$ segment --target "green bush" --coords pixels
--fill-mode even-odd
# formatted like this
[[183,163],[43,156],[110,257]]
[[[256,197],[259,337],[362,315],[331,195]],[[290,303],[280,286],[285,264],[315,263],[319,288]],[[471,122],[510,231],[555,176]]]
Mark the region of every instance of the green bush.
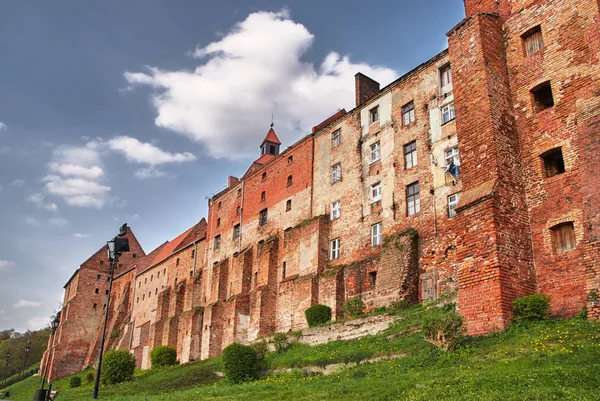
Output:
[[588,316],[587,318],[588,313],[587,306],[584,306],[577,316],[577,318],[584,320],[587,320]]
[[79,376],[72,376],[69,380],[69,387],[72,388],[80,387],[82,383],[81,377]]
[[345,318],[358,318],[364,316],[364,311],[365,305],[360,297],[356,297],[349,300],[343,305],[342,310]]
[[156,368],[176,365],[178,364],[176,351],[174,348],[167,346],[158,346],[153,348],[150,355],[151,363],[152,368]]
[[392,305],[392,309],[399,312],[407,309],[411,306],[410,305],[406,300],[401,300],[394,302]]
[[271,341],[275,348],[275,353],[280,353],[286,351],[292,344],[287,335],[288,334],[282,333],[278,333],[273,336],[273,337]]
[[121,332],[119,328],[115,328],[111,333],[111,337],[110,335],[111,340],[114,340],[120,337]]
[[114,384],[132,380],[136,363],[135,357],[129,352],[125,350],[110,350],[104,355],[102,363],[101,374],[101,380],[103,384]]
[[312,327],[324,324],[330,321],[332,316],[332,312],[331,308],[325,305],[315,304],[305,310],[305,314],[306,320],[309,326]]
[[516,298],[512,303],[512,307],[514,314],[516,320],[541,320],[549,317],[550,306],[549,303],[549,298],[543,294],[537,294]]
[[227,379],[233,383],[239,383],[256,378],[256,369],[257,361],[256,352],[250,347],[235,343],[233,343],[224,349],[222,354],[224,374]]
[[88,371],[86,375],[86,381],[87,383],[91,383],[94,382],[95,377],[95,373],[92,371]]
[[253,343],[250,347],[255,351],[256,355],[257,361],[261,361],[264,360],[268,351],[268,345],[266,341],[262,340],[261,341]]
[[453,349],[459,344],[463,336],[463,318],[455,312],[446,312],[441,309],[435,308],[423,317],[422,324],[424,334],[426,340],[445,351]]

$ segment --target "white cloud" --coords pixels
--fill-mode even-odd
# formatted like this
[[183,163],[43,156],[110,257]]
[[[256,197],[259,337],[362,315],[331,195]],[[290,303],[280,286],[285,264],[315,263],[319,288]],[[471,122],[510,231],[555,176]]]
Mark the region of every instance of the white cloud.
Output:
[[41,193],[35,193],[27,197],[27,202],[28,201],[35,204],[38,208],[45,210],[52,211],[57,211],[58,209],[56,203],[48,203],[44,202],[45,196]]
[[9,268],[10,267],[14,266],[15,264],[13,261],[5,260],[0,259],[0,270],[4,270]]
[[17,179],[15,180],[9,184],[10,186],[15,187],[23,187],[25,185],[25,181],[21,179]]
[[389,68],[354,63],[346,56],[330,53],[318,68],[311,63],[303,62],[302,58],[312,44],[314,37],[304,26],[291,20],[286,12],[257,12],[250,15],[219,40],[195,50],[192,54],[204,62],[193,71],[167,71],[151,67],[145,72],[126,72],[124,76],[129,85],[150,85],[156,90],[151,100],[157,112],[156,125],[175,131],[203,144],[211,155],[218,157],[237,158],[257,155],[257,146],[267,131],[271,113],[275,114],[278,134],[285,141],[295,139],[341,107],[352,108],[354,99],[354,75],[360,71],[385,85],[399,75]]
[[140,179],[158,178],[162,177],[166,177],[171,176],[166,172],[161,170],[154,167],[149,167],[147,168],[143,168],[137,169],[134,173],[134,177]]
[[45,316],[47,317],[35,317],[29,320],[28,321],[28,329],[33,331],[42,329],[49,325],[49,317]]
[[1,122],[0,123],[0,131],[4,130],[8,129],[7,128],[6,124],[5,124]]
[[36,308],[42,305],[42,303],[40,302],[25,300],[21,300],[13,304],[13,308]]
[[113,150],[123,153],[128,161],[145,164],[152,166],[168,163],[181,163],[195,160],[196,158],[193,154],[188,152],[180,153],[173,153],[167,152],[149,143],[144,143],[134,138],[125,136],[119,136],[108,141],[108,147]]
[[94,142],[90,142],[88,145],[75,147],[64,146],[54,150],[52,160],[49,165],[49,173],[44,179],[46,192],[63,198],[67,204],[74,206],[100,208],[110,201],[110,187],[104,184],[103,179],[104,172],[101,167],[100,156]]
[[10,147],[6,146],[7,145],[3,145],[1,146],[0,147],[0,154],[5,154],[9,152],[10,151]]
[[91,236],[91,234],[87,233],[75,233],[74,232],[73,237],[78,238],[87,238]]

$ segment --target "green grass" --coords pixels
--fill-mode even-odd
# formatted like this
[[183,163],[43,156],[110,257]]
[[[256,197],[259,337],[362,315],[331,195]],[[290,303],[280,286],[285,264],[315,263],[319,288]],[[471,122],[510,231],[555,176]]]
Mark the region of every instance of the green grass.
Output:
[[[115,386],[103,386],[100,391],[101,399],[140,401],[164,401],[209,399],[214,400],[294,400],[298,399],[325,400],[357,399],[366,400],[600,400],[600,323],[577,319],[540,321],[515,325],[504,332],[484,337],[468,338],[457,351],[445,353],[424,340],[419,330],[421,318],[429,312],[420,307],[415,307],[401,313],[405,317],[382,334],[348,342],[337,341],[314,347],[297,345],[278,355],[270,354],[263,363],[266,368],[296,367],[289,373],[274,375],[253,382],[240,385],[229,384],[226,380],[218,381],[214,372],[222,370],[220,359],[197,362],[157,371],[138,372],[135,381]],[[305,374],[299,367],[369,359],[377,355],[407,354],[404,358],[363,364],[329,376]],[[61,393],[59,401],[91,399],[91,384],[75,389],[68,389],[68,378],[54,384]],[[11,386],[14,400],[30,401],[41,380],[37,376]]]

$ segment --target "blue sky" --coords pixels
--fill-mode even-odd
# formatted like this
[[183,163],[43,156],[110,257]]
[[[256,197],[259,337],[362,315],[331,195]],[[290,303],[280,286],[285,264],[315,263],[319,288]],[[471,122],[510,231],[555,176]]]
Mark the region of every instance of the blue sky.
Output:
[[445,0],[348,2],[340,0],[266,1],[231,0],[215,2],[183,0],[75,1],[65,0],[58,2],[8,0],[0,2],[0,308],[0,328],[37,329],[45,324],[62,299],[62,287],[77,267],[116,233],[121,223],[129,223],[146,252],[181,233],[206,215],[207,197],[225,187],[227,175],[240,175],[258,155],[258,146],[269,127],[271,114],[275,114],[275,129],[286,147],[339,108],[353,108],[354,73],[360,71],[386,84],[446,48],[446,33],[465,16],[462,0]]

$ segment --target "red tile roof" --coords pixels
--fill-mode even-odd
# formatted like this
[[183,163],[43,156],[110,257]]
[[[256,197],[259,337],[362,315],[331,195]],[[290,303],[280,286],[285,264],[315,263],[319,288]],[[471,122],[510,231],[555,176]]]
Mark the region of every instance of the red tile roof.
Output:
[[149,254],[143,257],[137,261],[136,265],[136,275],[148,269],[152,264],[152,263],[156,257],[164,248],[164,247],[170,242],[166,241],[155,249]]
[[269,161],[273,159],[275,156],[272,154],[264,154],[258,158],[254,163],[256,163],[260,165],[264,165],[265,164]]
[[265,142],[269,142],[274,143],[278,145],[281,145],[281,143],[276,134],[273,128],[271,127],[268,132],[261,145],[265,143]]

